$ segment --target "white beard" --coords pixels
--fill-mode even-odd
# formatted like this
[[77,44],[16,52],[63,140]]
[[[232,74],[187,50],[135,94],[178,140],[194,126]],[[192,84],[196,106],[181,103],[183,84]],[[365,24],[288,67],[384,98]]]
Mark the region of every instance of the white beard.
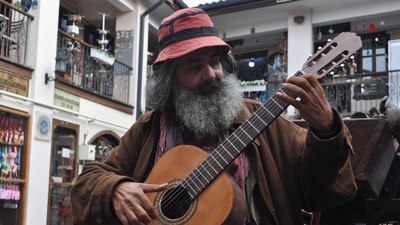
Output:
[[182,120],[185,127],[190,129],[194,134],[196,138],[200,138],[204,137],[217,135],[221,132],[227,131],[232,124],[235,118],[238,116],[242,109],[242,94],[238,80],[234,75],[229,74],[224,76],[224,78],[220,81],[212,81],[190,90],[184,88],[179,85],[175,88],[174,97],[175,110],[178,117]]

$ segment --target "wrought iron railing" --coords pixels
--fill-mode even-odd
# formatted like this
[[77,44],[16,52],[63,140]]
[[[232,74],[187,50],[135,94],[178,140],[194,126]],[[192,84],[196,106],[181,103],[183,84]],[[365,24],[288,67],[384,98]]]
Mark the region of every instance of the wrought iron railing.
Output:
[[83,89],[97,95],[103,96],[129,105],[129,92],[130,76],[133,68],[113,58],[111,54],[96,48],[68,34],[59,29],[57,46],[56,67],[56,79],[70,84]]
[[331,79],[325,79],[322,85],[325,91],[326,96],[331,105],[339,111],[344,116],[351,116],[357,113],[362,113],[370,117],[382,113],[385,101],[385,96],[388,96],[389,86],[392,86],[389,82],[389,76],[400,76],[400,71],[385,71],[385,72],[362,74],[339,76],[335,76]]
[[17,7],[2,0],[0,0],[0,57],[9,61],[24,65],[26,62],[27,37],[29,25],[29,21],[33,20],[35,18]]
[[[400,70],[388,71],[376,73],[360,74],[340,76],[336,75],[325,78],[322,83],[326,96],[331,106],[337,109],[343,117],[351,117],[356,115],[372,117],[383,113],[386,99],[390,91],[392,96],[397,98],[392,100],[400,103],[400,95],[395,95],[395,91],[400,92],[396,87],[400,87]],[[264,91],[244,92],[245,97],[256,99],[264,103],[264,100],[274,95],[281,87],[284,80],[273,80],[266,83],[266,96],[263,95]]]

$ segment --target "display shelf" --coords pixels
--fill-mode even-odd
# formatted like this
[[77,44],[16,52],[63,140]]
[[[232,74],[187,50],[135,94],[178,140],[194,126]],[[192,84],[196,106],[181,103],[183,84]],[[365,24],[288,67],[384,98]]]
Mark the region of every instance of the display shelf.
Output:
[[22,183],[26,183],[26,180],[24,179],[7,178],[0,178],[0,181],[7,182],[11,182]]

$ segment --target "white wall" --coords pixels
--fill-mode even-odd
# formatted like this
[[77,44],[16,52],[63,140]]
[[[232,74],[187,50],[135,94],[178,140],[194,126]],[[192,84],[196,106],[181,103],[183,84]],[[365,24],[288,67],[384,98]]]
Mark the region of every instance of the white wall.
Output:
[[[52,103],[54,92],[54,82],[51,82],[47,85],[44,84],[44,74],[47,73],[52,76],[54,76],[57,39],[57,35],[58,19],[59,1],[49,0],[41,0],[37,9],[32,9],[28,12],[36,18],[30,23],[27,58],[27,62],[34,70],[30,85],[29,97],[45,103]],[[31,134],[29,137],[31,145],[30,148],[29,168],[27,178],[28,180],[26,205],[27,209],[26,214],[26,225],[47,224],[47,215],[48,197],[51,142],[38,140],[33,137],[36,135],[35,127],[37,119],[37,112],[42,112],[47,114],[51,117],[52,111],[44,107],[33,105],[30,112],[32,116],[32,125]]]
[[257,36],[265,33],[267,39],[269,33],[286,31],[288,28],[287,18],[290,11],[296,10],[304,8],[308,8],[312,10],[312,22],[313,26],[357,20],[368,17],[374,16],[378,17],[387,14],[398,12],[400,11],[400,2],[397,0],[382,0],[378,1],[374,0],[334,0],[303,0],[284,4],[280,4],[273,6],[238,12],[214,16],[212,17],[215,26],[220,34],[225,32],[227,40],[232,40],[242,38],[250,35],[250,27],[255,27]]

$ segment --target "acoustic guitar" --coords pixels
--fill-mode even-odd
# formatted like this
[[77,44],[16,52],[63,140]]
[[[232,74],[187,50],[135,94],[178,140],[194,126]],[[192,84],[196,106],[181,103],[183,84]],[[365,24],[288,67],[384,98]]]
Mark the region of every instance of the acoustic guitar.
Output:
[[[145,183],[160,184],[169,183],[167,190],[160,192],[147,194],[158,212],[158,218],[149,223],[153,225],[160,224],[164,225],[171,224],[178,225],[182,224],[195,225],[203,224],[210,225],[231,224],[243,225],[246,211],[245,201],[240,189],[233,180],[224,170],[270,123],[286,109],[289,105],[274,95],[248,119],[212,152],[208,154],[199,148],[188,145],[183,145],[175,147],[165,153],[156,164],[150,173]],[[309,58],[302,67],[294,76],[301,76],[307,73],[314,74],[319,79],[336,68],[362,46],[360,38],[353,33],[345,32],[340,34]],[[294,98],[298,96],[282,88],[278,91]]]

